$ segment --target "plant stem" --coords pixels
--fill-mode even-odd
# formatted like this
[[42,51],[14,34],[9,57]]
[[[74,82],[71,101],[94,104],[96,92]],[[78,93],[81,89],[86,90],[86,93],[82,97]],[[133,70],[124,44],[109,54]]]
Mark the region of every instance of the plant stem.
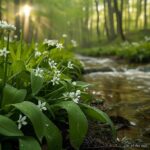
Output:
[[[7,76],[8,62],[8,55],[6,55],[4,63],[4,83],[3,85],[4,87],[7,81]],[[9,51],[9,38],[10,32],[8,30],[7,41],[7,51]]]

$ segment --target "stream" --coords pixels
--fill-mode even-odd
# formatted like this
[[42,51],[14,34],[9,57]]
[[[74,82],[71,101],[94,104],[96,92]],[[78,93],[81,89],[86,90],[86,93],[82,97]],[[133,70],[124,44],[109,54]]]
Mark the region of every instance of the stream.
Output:
[[106,108],[107,112],[110,116],[121,117],[125,119],[128,124],[129,122],[129,127],[124,127],[118,130],[118,140],[129,139],[133,141],[141,141],[146,145],[150,145],[150,64],[140,65],[131,65],[120,62],[117,62],[117,60],[113,60],[109,58],[95,58],[83,56],[77,56],[81,61],[84,65],[84,73],[85,73],[84,77],[85,81],[86,81],[94,85],[92,88],[92,91],[95,96],[100,99],[104,99],[105,103],[104,104]]

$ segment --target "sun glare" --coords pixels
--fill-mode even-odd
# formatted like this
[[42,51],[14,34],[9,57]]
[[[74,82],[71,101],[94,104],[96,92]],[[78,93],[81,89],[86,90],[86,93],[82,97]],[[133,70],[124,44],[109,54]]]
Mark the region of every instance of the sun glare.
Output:
[[31,11],[31,7],[29,5],[25,5],[23,8],[23,12],[25,16],[30,16]]

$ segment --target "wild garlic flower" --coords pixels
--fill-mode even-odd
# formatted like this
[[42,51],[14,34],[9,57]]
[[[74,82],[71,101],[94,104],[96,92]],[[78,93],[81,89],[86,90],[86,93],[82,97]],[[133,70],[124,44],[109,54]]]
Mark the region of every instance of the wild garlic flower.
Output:
[[72,85],[75,86],[78,84],[74,81],[73,83],[72,81]]
[[42,78],[43,76],[43,74],[44,70],[38,67],[39,68],[37,68],[33,71],[35,72],[35,76],[38,76]]
[[47,109],[45,105],[46,105],[46,102],[43,102],[39,100],[38,103],[37,107],[42,111],[42,110],[46,111]]
[[59,84],[61,74],[59,70],[55,70],[54,73],[54,75],[51,81],[53,85]]
[[48,63],[50,67],[50,68],[54,68],[55,69],[57,65],[57,63],[53,60],[49,59],[48,62]]
[[10,52],[6,50],[8,49],[4,48],[2,49],[0,49],[0,56],[2,56],[6,58],[7,56]]
[[47,44],[49,46],[56,46],[58,42],[58,40],[51,40],[45,39],[43,43],[43,44]]
[[70,60],[67,65],[67,66],[69,69],[73,69],[73,65]]
[[35,52],[35,58],[39,57],[40,55],[41,57],[41,52],[37,50]]
[[67,34],[63,34],[62,36],[63,38],[67,38]]
[[75,40],[71,40],[71,42],[73,46],[73,47],[77,47],[78,45],[76,41]]
[[5,29],[11,31],[12,30],[16,30],[16,27],[14,25],[10,24],[9,24],[5,21],[0,21],[0,29]]
[[75,92],[68,92],[63,94],[63,95],[65,98],[66,99],[70,98],[71,99],[76,103],[78,103],[80,98],[81,92],[82,91],[78,90]]
[[19,37],[16,35],[14,35],[14,39],[17,39]]
[[22,116],[20,113],[19,118],[17,122],[18,124],[18,129],[22,129],[20,128],[24,125],[27,125],[26,119],[28,118],[26,116]]
[[61,50],[61,49],[65,48],[64,47],[62,43],[57,43],[56,46],[56,48]]

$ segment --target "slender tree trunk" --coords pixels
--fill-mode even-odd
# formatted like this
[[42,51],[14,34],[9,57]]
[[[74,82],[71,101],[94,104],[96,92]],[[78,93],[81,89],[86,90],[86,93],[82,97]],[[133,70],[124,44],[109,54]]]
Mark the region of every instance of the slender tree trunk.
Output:
[[109,23],[110,34],[110,38],[113,39],[115,36],[114,24],[114,20],[113,13],[114,13],[112,5],[112,1],[111,0],[107,0],[108,7],[108,11]]
[[131,20],[130,9],[130,5],[129,0],[127,1],[128,5],[127,3],[128,7],[128,32],[130,32],[130,24]]
[[144,29],[147,29],[147,0],[144,0]]
[[116,15],[117,21],[117,27],[118,35],[122,38],[120,39],[125,40],[125,37],[123,32],[122,19],[122,13],[123,9],[122,11],[123,7],[123,0],[121,0],[121,11],[120,9],[119,11],[118,4],[117,0],[114,0],[114,7]]
[[2,20],[2,0],[0,0],[0,20]]
[[15,33],[18,37],[19,40],[20,38],[20,29],[21,27],[20,22],[21,24],[19,12],[20,10],[20,0],[14,0],[15,8],[15,17],[16,15],[15,20],[16,32]]
[[109,32],[107,22],[106,8],[106,0],[103,1],[104,5],[104,24],[106,32],[107,39],[109,40]]
[[99,8],[99,0],[95,0],[96,11],[97,17],[97,22],[96,27],[97,33],[98,41],[100,41],[100,30],[99,25],[100,21],[99,10],[98,6]]
[[141,13],[141,1],[143,0],[137,0],[137,9],[136,16],[135,25],[135,29],[138,29],[138,20]]

